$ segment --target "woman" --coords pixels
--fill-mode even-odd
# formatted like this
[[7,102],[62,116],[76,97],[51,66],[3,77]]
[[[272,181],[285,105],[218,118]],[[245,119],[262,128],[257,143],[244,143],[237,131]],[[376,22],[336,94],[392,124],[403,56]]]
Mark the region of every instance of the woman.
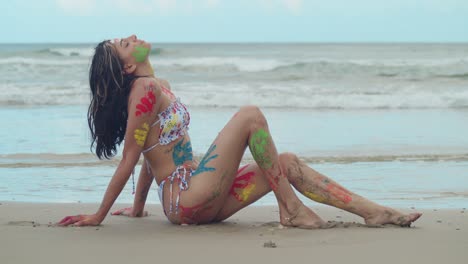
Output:
[[[108,158],[116,154],[116,146],[125,140],[122,160],[110,182],[98,211],[91,215],[69,216],[60,221],[60,225],[100,225],[129,178],[143,152],[144,160],[138,183],[133,207],[120,210],[113,213],[136,217],[145,216],[144,207],[148,191],[154,178],[158,183],[161,203],[168,220],[175,224],[204,224],[222,221],[260,198],[272,190],[278,202],[280,223],[285,226],[313,229],[324,226],[325,222],[298,199],[291,185],[304,195],[315,201],[337,207],[363,217],[367,224],[392,224],[408,226],[420,217],[419,213],[405,215],[392,209],[378,205],[344,188],[329,178],[313,170],[291,153],[285,153],[278,155],[263,114],[256,106],[242,107],[224,127],[199,163],[194,162],[190,138],[187,132],[190,119],[186,106],[170,92],[170,86],[166,81],[156,78],[148,58],[151,48],[150,44],[133,35],[127,38],[101,42],[96,48],[90,70],[90,83],[92,98],[88,114],[88,119],[97,156]],[[248,146],[256,163],[239,168],[242,157]]]

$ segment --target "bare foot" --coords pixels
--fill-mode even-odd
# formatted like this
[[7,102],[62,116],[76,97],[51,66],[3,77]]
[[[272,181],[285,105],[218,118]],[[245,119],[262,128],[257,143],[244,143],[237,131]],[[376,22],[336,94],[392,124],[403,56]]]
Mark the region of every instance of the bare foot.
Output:
[[389,208],[385,208],[382,212],[364,219],[367,225],[375,225],[392,224],[397,225],[403,227],[410,227],[411,223],[417,220],[422,214],[420,213],[403,214],[395,210]]
[[326,226],[326,223],[316,214],[312,210],[305,206],[306,205],[301,204],[296,211],[292,214],[286,216],[286,213],[280,214],[280,221],[283,226],[291,227],[295,227],[305,229],[317,229]]

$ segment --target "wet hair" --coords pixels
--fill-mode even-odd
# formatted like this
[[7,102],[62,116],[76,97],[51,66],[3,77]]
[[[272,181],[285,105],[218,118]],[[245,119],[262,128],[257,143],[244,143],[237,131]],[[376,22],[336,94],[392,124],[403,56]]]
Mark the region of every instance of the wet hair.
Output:
[[117,153],[117,147],[124,139],[126,129],[128,114],[128,100],[132,84],[137,77],[131,74],[124,74],[123,64],[116,51],[109,41],[103,41],[96,46],[94,55],[90,66],[89,75],[89,81],[91,92],[91,101],[88,110],[88,123],[91,133],[91,152],[95,146],[95,153],[99,159],[109,159]]

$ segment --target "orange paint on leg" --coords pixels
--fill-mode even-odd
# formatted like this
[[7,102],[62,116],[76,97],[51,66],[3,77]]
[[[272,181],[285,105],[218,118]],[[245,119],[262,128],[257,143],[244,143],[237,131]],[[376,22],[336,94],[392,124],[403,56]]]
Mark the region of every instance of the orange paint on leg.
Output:
[[330,183],[330,184],[327,185],[327,189],[330,193],[341,201],[347,204],[352,201],[351,193],[345,189],[335,184]]

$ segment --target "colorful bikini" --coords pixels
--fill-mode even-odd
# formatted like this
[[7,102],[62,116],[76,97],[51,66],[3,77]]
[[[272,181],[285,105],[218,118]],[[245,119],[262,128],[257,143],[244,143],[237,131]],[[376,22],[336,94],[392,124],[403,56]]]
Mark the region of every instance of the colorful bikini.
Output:
[[146,153],[150,151],[159,145],[167,145],[185,135],[185,133],[188,129],[190,121],[190,115],[185,105],[181,103],[179,98],[178,98],[170,104],[165,110],[158,114],[159,119],[150,126],[153,127],[160,123],[160,127],[159,142],[152,146],[142,151],[142,153]]
[[[159,145],[167,145],[185,135],[185,134],[189,127],[190,119],[190,115],[185,105],[181,103],[179,98],[175,99],[165,110],[158,114],[158,120],[151,125],[151,127],[155,127],[159,122],[160,126],[159,142],[141,152],[146,153],[152,150]],[[178,179],[179,191],[176,201],[175,210],[176,214],[178,211],[180,194],[182,191],[189,190],[188,181],[192,175],[192,168],[182,165],[181,165],[176,168],[174,172],[163,180],[159,185],[158,192],[161,203],[164,209],[164,203],[163,194],[164,186],[167,181],[170,181],[170,209],[169,213],[173,212],[172,190],[174,181]],[[148,173],[151,173],[149,165],[147,163]],[[165,208],[163,212],[167,215]]]

